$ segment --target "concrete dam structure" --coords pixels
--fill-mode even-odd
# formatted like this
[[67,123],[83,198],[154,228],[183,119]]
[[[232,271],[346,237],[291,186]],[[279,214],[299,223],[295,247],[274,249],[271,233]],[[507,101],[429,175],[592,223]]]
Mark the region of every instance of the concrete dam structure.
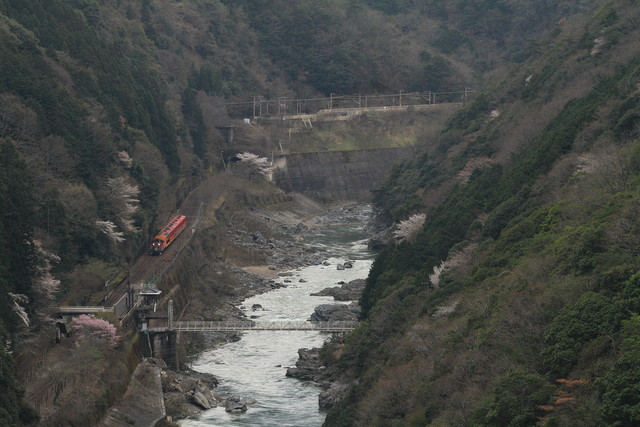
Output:
[[353,201],[369,201],[371,197],[370,191],[381,183],[389,173],[394,165],[415,157],[415,149],[410,147],[376,149],[289,154],[282,155],[274,158],[274,179],[277,185],[286,192],[297,192],[313,199],[325,202],[346,200]]

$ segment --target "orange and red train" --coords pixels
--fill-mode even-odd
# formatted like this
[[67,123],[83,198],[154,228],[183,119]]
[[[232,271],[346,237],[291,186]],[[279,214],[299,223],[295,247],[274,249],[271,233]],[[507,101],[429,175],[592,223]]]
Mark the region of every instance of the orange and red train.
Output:
[[186,227],[186,216],[182,215],[177,215],[158,233],[152,241],[150,249],[150,255],[160,255],[180,234]]

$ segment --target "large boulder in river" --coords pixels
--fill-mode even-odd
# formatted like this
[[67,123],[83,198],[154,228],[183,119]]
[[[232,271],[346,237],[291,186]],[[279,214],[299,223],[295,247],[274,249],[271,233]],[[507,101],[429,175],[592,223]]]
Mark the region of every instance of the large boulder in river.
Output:
[[314,321],[354,321],[358,320],[361,310],[357,304],[351,304],[347,305],[343,304],[323,304],[316,307],[313,314],[311,315],[309,320]]
[[218,400],[214,395],[213,391],[219,382],[214,375],[189,370],[178,372],[170,370],[164,370],[161,375],[166,410],[167,414],[179,418],[184,418],[196,414],[203,410],[212,408],[218,405]]
[[248,400],[236,395],[232,395],[234,396],[230,396],[226,399],[224,404],[226,412],[246,412],[248,409],[247,404],[255,403],[255,400]]
[[[196,390],[191,396],[190,394],[189,400],[194,404],[205,410],[210,409],[215,406],[214,402],[212,407],[212,401],[208,396],[205,396],[205,393],[201,390]],[[210,396],[213,398],[213,395]]]
[[341,287],[337,287],[326,288],[316,293],[310,294],[313,296],[331,296],[338,301],[355,301],[360,299],[366,283],[365,279],[356,279],[347,283],[343,283]]
[[326,375],[326,369],[320,357],[321,348],[310,348],[312,349],[302,348],[297,351],[299,356],[295,367],[289,367],[286,372],[286,376],[306,381],[324,382]]

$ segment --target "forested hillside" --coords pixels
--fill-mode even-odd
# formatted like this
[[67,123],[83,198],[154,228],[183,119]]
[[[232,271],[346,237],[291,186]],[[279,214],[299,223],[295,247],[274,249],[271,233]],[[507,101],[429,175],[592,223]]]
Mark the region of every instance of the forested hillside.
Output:
[[567,426],[638,425],[639,417],[638,279],[640,230],[638,223],[640,160],[638,101],[640,86],[640,9],[634,1],[604,2],[582,21],[575,19],[563,24],[528,59],[494,82],[468,107],[454,116],[436,146],[414,161],[397,167],[386,183],[375,191],[374,202],[382,220],[399,224],[423,214],[426,219],[417,234],[385,248],[374,263],[362,300],[364,325],[341,346],[332,344],[325,349],[327,362],[337,364],[355,383],[344,401],[330,411],[325,425],[416,425],[530,426],[535,424]]
[[[180,205],[183,198],[203,176],[224,169],[219,156],[225,139],[205,114],[213,103],[249,100],[254,96],[328,96],[332,94],[381,94],[408,91],[444,91],[487,87],[467,109],[454,117],[436,145],[411,164],[401,165],[373,197],[381,219],[391,224],[424,213],[428,220],[416,240],[386,249],[377,260],[363,300],[368,326],[358,332],[339,363],[363,379],[333,417],[366,413],[377,419],[414,420],[477,419],[490,424],[470,389],[449,387],[450,373],[482,365],[486,376],[473,377],[474,387],[494,386],[489,375],[506,373],[500,381],[509,381],[506,366],[523,367],[545,391],[557,376],[592,379],[575,367],[586,366],[582,354],[588,346],[608,382],[590,381],[585,388],[602,418],[619,408],[601,397],[615,392],[616,374],[627,375],[616,356],[634,357],[621,336],[633,310],[634,230],[633,226],[637,124],[637,74],[634,63],[638,26],[637,9],[631,0],[614,2],[592,14],[592,7],[609,2],[593,0],[534,1],[338,0],[268,1],[184,0],[0,0],[0,334],[4,349],[0,357],[0,425],[27,423],[38,417],[26,402],[19,402],[22,390],[15,376],[14,357],[50,333],[49,306],[57,304],[88,304],[104,283],[121,275],[145,249],[149,237]],[[532,302],[537,317],[515,316],[536,327],[531,340],[547,357],[492,334],[505,328],[493,313],[512,313],[507,304],[521,304],[512,295],[528,293],[547,297]],[[621,307],[597,337],[556,329],[562,318],[590,303]],[[368,387],[404,370],[426,374],[405,388],[407,407],[390,416],[378,401],[391,401],[385,393],[367,394]],[[447,343],[436,361],[420,343],[407,347],[416,333],[420,340],[433,333]],[[470,260],[432,280],[433,269],[457,251]],[[552,348],[565,345],[563,333],[578,343],[551,368]],[[496,353],[465,353],[468,347],[500,346],[500,354],[514,357],[503,364]],[[435,403],[426,397],[446,388],[453,400],[442,394]],[[375,345],[404,351],[371,352]],[[541,292],[523,285],[521,277],[534,282]],[[585,290],[599,300],[580,302]],[[454,313],[441,317],[442,307],[450,307]],[[525,365],[516,355],[535,357]],[[508,285],[500,278],[518,274]],[[494,364],[480,364],[479,354]]]

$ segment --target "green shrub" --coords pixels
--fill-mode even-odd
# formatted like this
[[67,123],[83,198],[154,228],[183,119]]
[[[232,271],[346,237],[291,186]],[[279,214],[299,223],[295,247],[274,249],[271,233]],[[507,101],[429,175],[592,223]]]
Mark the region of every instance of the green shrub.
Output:
[[566,306],[554,319],[545,338],[545,348],[542,353],[548,372],[555,377],[566,377],[577,362],[580,352],[587,343],[600,336],[614,333],[619,327],[622,316],[619,303],[611,298],[592,292],[584,293],[576,303]]
[[640,424],[640,315],[635,314],[629,319],[623,322],[623,343],[620,356],[605,377],[597,382],[601,389],[602,407],[602,416],[613,426],[631,426]]
[[510,371],[498,379],[491,394],[484,405],[479,408],[474,415],[470,426],[492,426],[527,427],[535,424],[540,413],[539,406],[549,402],[555,387],[538,374],[519,371]]

